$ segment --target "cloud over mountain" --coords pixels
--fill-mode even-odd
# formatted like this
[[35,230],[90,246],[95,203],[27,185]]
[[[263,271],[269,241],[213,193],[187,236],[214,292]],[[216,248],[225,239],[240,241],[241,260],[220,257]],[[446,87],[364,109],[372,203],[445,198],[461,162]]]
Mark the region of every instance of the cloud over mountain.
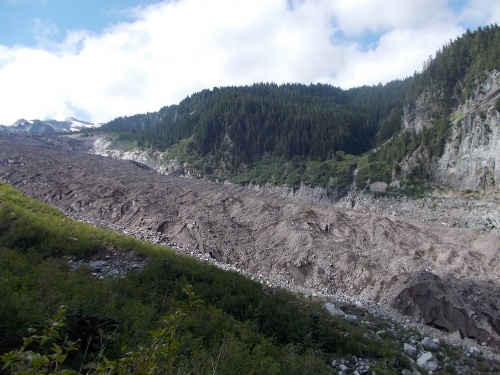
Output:
[[466,27],[496,22],[500,19],[500,7],[497,2],[489,1],[449,2],[444,0],[402,1],[398,2],[366,0],[356,2],[316,0],[262,0],[244,1],[181,0],[162,2],[129,10],[130,21],[111,25],[100,33],[80,29],[68,30],[63,42],[51,42],[50,35],[58,26],[54,24],[37,24],[39,46],[0,46],[0,124],[10,124],[19,118],[63,118],[74,116],[94,122],[105,122],[117,116],[157,110],[162,106],[175,103],[191,93],[216,86],[241,85],[257,82],[321,82],[343,87],[375,84],[412,75],[415,70],[420,70],[424,61],[445,43],[463,33]]

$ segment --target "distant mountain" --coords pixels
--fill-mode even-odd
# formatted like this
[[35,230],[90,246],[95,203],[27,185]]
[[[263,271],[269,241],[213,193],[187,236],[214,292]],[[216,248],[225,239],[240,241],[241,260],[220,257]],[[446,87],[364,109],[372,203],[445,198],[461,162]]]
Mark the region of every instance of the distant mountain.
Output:
[[20,119],[10,126],[0,125],[0,131],[17,132],[24,132],[32,134],[52,134],[59,133],[76,132],[90,128],[96,128],[100,126],[100,124],[96,124],[76,119],[72,117],[68,117],[64,121],[50,120],[30,120]]

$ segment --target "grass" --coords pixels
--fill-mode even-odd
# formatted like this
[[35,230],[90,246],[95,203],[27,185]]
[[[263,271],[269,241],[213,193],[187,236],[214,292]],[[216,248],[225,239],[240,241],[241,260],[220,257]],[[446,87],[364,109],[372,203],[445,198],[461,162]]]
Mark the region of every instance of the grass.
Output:
[[[185,316],[176,331],[176,341],[179,348],[176,368],[183,373],[212,373],[214,369],[205,365],[220,358],[219,373],[235,373],[244,368],[250,373],[297,374],[307,369],[319,374],[332,372],[328,364],[332,358],[367,358],[373,370],[401,373],[402,368],[410,368],[408,359],[401,354],[401,337],[415,334],[383,320],[365,317],[369,324],[342,321],[323,310],[322,301],[308,299],[277,288],[263,290],[261,284],[234,272],[225,272],[216,267],[175,253],[166,247],[150,244],[116,233],[71,220],[60,212],[40,202],[24,196],[8,185],[0,184],[0,321],[0,353],[17,348],[28,327],[40,327],[63,305],[67,306],[66,325],[63,333],[71,340],[89,344],[89,352],[96,354],[102,349],[99,343],[104,339],[106,343],[105,355],[109,358],[120,356],[120,347],[125,345],[132,350],[140,348],[149,337],[148,332],[161,328],[162,317],[179,308],[185,301],[184,286],[190,283],[193,292],[206,303]],[[85,267],[72,271],[67,257],[87,258],[103,247],[145,254],[149,263],[144,269],[131,272],[124,278],[95,279]],[[81,347],[68,358],[68,365],[79,367],[84,351]],[[393,326],[398,335],[383,335],[379,342],[374,332]],[[449,347],[445,350],[449,358],[460,358],[460,350]],[[399,368],[392,367],[395,358],[399,358]]]

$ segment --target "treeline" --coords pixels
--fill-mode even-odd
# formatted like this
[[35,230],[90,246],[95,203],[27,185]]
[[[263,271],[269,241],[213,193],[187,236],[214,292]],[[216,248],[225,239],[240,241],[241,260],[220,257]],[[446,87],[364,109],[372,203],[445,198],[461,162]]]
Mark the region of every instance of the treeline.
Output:
[[[494,24],[465,34],[445,46],[425,62],[423,71],[405,79],[394,81],[384,85],[367,86],[345,90],[322,84],[283,84],[262,83],[241,87],[225,87],[202,91],[186,98],[177,105],[163,108],[157,113],[117,119],[102,127],[102,131],[118,131],[120,138],[140,147],[169,151],[169,157],[186,164],[200,176],[230,178],[237,182],[306,184],[343,187],[352,182],[352,166],[363,169],[357,180],[358,187],[381,177],[390,181],[392,168],[422,145],[430,161],[440,156],[448,133],[449,115],[457,105],[471,96],[487,73],[500,68],[500,28]],[[433,122],[417,134],[411,130],[408,134],[401,133],[404,109],[410,107],[423,92],[432,104],[428,109]],[[426,180],[426,166],[422,165],[421,171],[414,175]]]
[[473,32],[469,30],[455,41],[451,41],[438,51],[434,58],[430,57],[424,64],[423,73],[415,75],[415,87],[413,91],[416,96],[426,89],[434,95],[434,99],[439,101],[448,109],[459,101],[463,102],[475,92],[478,82],[483,79],[486,73],[496,69],[500,69],[500,28],[497,24],[478,29]]
[[[373,371],[391,367],[395,357],[399,358],[400,368],[409,366],[394,339],[387,338],[381,347],[377,341],[367,341],[360,326],[339,320],[325,312],[319,304],[278,289],[262,287],[259,283],[233,272],[228,272],[177,254],[166,248],[153,245],[74,221],[46,205],[23,196],[8,185],[0,184],[0,332],[0,362],[5,366],[2,373],[21,373],[31,367],[31,373],[51,373],[49,367],[58,365],[58,373],[95,373],[276,374],[331,373],[330,360],[337,356],[356,356],[371,359]],[[124,278],[114,277],[98,280],[88,267],[72,268],[72,263],[80,259],[91,259],[98,251],[131,251],[147,260],[147,267],[130,272]],[[163,371],[144,371],[157,363],[165,363]],[[97,370],[98,366],[115,366],[113,371]],[[199,299],[204,301],[189,309],[184,308]],[[54,316],[59,317],[47,327],[47,320]],[[378,329],[383,329],[384,322],[376,322]],[[185,293],[186,285],[191,285],[189,293]],[[35,365],[45,370],[33,370]],[[28,333],[30,327],[37,331]]]
[[[393,119],[402,112],[404,92],[408,85],[405,80],[384,86],[362,88],[346,91],[327,85],[320,84],[312,85],[292,84],[280,85],[265,83],[242,87],[228,87],[205,90],[185,99],[176,106],[163,111],[162,121],[136,135],[141,146],[165,150],[184,139],[192,137],[190,152],[195,152],[202,157],[210,155],[216,160],[227,159],[235,169],[244,164],[250,165],[265,155],[289,159],[296,157],[317,161],[332,159],[337,151],[359,156],[374,146],[374,138],[386,117]],[[103,127],[103,129],[117,129],[124,119],[118,119]],[[388,137],[399,128],[392,124],[384,127],[386,133],[382,138]],[[129,123],[138,123],[137,119],[131,118]]]
[[174,106],[167,106],[162,108],[157,112],[129,116],[119,117],[103,125],[101,129],[93,129],[90,131],[98,131],[102,130],[111,131],[128,132],[135,133],[143,131],[159,123],[165,118],[172,118],[175,114],[177,106],[173,105]]

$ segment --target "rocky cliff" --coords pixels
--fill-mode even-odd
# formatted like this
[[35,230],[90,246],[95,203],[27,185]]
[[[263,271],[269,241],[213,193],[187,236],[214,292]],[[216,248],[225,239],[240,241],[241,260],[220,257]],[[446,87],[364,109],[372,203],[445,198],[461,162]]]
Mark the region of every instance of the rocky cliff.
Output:
[[451,116],[456,119],[452,122],[450,138],[446,142],[444,154],[435,165],[432,175],[437,184],[465,190],[499,191],[500,187],[500,115],[498,111],[497,102],[500,98],[500,71],[494,71],[488,75],[487,79],[478,87],[473,97],[464,104],[459,106]]
[[[500,99],[500,71],[495,70],[486,75],[485,79],[478,83],[476,91],[466,102],[455,107],[451,114],[450,134],[445,143],[443,155],[437,160],[429,160],[424,149],[420,148],[412,155],[403,162],[403,170],[408,174],[418,166],[425,168],[434,184],[445,187],[466,190],[475,190],[485,192],[499,191],[500,171],[500,116],[498,103]],[[402,123],[405,130],[419,132],[422,128],[431,126],[436,119],[437,106],[432,100],[432,94],[427,90],[414,101],[405,107]]]

